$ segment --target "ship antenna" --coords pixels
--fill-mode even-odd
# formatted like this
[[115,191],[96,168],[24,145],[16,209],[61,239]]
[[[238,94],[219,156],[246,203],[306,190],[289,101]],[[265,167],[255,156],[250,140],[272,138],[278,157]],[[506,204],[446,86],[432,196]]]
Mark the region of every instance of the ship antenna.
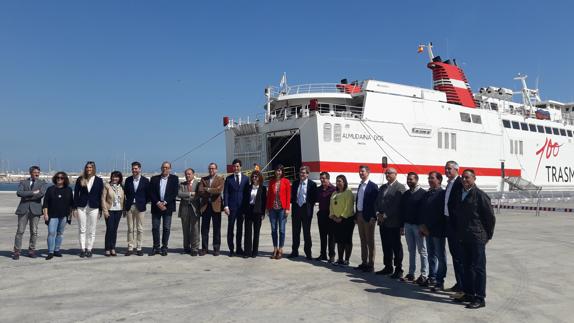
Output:
[[429,57],[429,61],[431,61],[432,62],[434,57],[435,57],[432,50],[433,45],[432,42],[427,43],[429,44],[420,44],[418,47],[418,52],[421,53],[423,52],[426,47]]

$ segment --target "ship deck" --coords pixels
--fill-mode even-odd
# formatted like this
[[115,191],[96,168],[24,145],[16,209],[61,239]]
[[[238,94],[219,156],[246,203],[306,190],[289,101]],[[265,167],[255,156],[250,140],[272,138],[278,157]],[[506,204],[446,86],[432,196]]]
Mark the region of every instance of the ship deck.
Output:
[[[95,245],[97,253],[91,260],[81,259],[76,255],[78,248],[76,222],[66,228],[63,246],[65,257],[48,261],[23,257],[17,262],[10,258],[16,223],[14,211],[18,201],[14,193],[0,193],[0,258],[0,303],[3,309],[1,320],[5,322],[149,321],[238,322],[292,322],[297,321],[320,322],[461,322],[570,322],[574,302],[573,247],[574,215],[570,213],[544,213],[538,217],[532,212],[503,211],[498,217],[494,238],[487,246],[487,307],[480,310],[468,310],[451,302],[446,294],[433,294],[418,287],[377,276],[313,261],[272,260],[267,258],[272,250],[268,219],[264,220],[261,235],[260,257],[252,259],[207,256],[194,258],[181,254],[181,226],[175,215],[172,223],[171,252],[167,257],[123,257],[107,258],[102,255],[105,226],[103,220],[99,221]],[[125,248],[126,221],[122,218],[118,235],[118,245],[121,253]],[[38,246],[45,255],[47,229],[41,221]],[[151,217],[146,213],[144,245],[151,246]],[[355,232],[352,265],[357,265],[360,256],[359,234]],[[319,246],[317,224],[313,221],[313,250],[317,256]],[[380,240],[377,234],[377,270],[382,266]],[[290,223],[287,227],[286,251],[290,249],[291,234]],[[448,267],[447,286],[453,285],[452,267]],[[222,250],[226,250],[225,230],[222,230]],[[28,236],[27,231],[23,240],[26,248]],[[404,266],[408,265],[406,246]],[[221,227],[226,228],[225,216]]]

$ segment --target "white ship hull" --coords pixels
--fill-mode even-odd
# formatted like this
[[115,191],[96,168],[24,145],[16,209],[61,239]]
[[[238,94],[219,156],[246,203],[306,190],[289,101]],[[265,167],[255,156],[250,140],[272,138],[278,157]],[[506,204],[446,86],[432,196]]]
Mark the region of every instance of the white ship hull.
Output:
[[[360,93],[334,93],[330,95],[324,91],[291,91],[278,96],[263,121],[255,123],[231,123],[227,126],[226,137],[228,167],[234,158],[241,158],[248,169],[254,162],[270,168],[279,162],[287,166],[309,165],[311,169],[311,178],[317,180],[320,172],[327,171],[332,175],[345,174],[351,186],[358,185],[358,165],[369,165],[372,171],[371,179],[378,183],[383,182],[382,156],[387,157],[388,165],[397,169],[400,181],[405,182],[407,172],[418,172],[422,183],[426,184],[426,175],[433,170],[443,173],[445,161],[456,160],[462,169],[471,168],[477,173],[477,185],[488,191],[509,190],[504,178],[519,178],[546,191],[568,191],[574,188],[574,161],[573,126],[548,120],[541,120],[507,112],[504,106],[496,110],[466,107],[445,102],[444,95],[436,91],[378,81],[369,80],[362,84]],[[316,108],[309,102],[314,99],[323,104]],[[352,103],[361,102],[355,106],[344,106],[342,102]]]

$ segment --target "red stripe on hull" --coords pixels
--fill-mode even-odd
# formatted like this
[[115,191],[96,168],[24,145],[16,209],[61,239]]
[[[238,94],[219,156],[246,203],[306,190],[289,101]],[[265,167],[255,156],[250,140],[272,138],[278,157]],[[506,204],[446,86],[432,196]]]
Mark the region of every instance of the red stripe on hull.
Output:
[[[367,164],[373,173],[382,173],[383,169],[381,164],[342,162],[311,161],[302,163],[310,167],[312,172],[322,172],[320,171],[332,172],[351,173],[358,172],[359,166]],[[392,167],[396,169],[399,174],[406,174],[409,172],[415,172],[418,174],[427,174],[431,171],[437,171],[444,174],[444,165],[419,165],[397,164],[389,164],[388,167]],[[460,166],[460,173],[465,169],[473,169],[477,176],[501,176],[501,170],[497,168],[471,167],[466,167]],[[505,176],[521,176],[521,169],[505,169]]]

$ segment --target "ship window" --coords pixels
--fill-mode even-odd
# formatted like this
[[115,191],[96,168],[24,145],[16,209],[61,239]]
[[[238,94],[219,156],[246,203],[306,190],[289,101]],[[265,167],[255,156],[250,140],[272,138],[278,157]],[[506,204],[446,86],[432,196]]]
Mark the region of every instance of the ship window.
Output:
[[573,137],[573,134],[571,130],[567,130],[567,133],[569,137]]
[[510,125],[510,121],[508,120],[502,120],[503,124],[503,125],[505,128],[509,128],[511,127]]
[[498,105],[495,103],[490,103],[491,109],[491,110],[498,111]]
[[337,124],[339,123],[335,124],[334,125],[334,141],[337,142],[341,142],[342,129],[341,124]]
[[554,136],[555,135],[559,135],[559,132],[557,128],[552,128]]
[[345,106],[341,105],[334,105],[333,108],[334,106],[334,111],[337,112],[345,112],[347,110]]
[[332,135],[332,127],[330,123],[325,123],[323,129],[324,141],[328,142],[331,141]]
[[530,131],[532,132],[536,132],[537,130],[536,131],[536,126],[532,124],[528,124],[529,128]]
[[472,121],[472,123],[481,124],[482,124],[481,116],[479,115],[473,115],[475,114],[471,115]]
[[519,155],[523,155],[523,141],[518,141],[519,145],[518,153]]
[[521,129],[527,131],[528,131],[528,127],[526,123],[521,123],[520,126],[521,124]]
[[319,109],[319,113],[329,113],[330,111],[330,105],[328,104],[320,103],[318,106]]
[[510,140],[510,154],[514,154],[514,145],[513,140]]
[[519,147],[518,142],[516,139],[514,142],[514,153],[517,154],[518,154],[518,145]]
[[512,128],[515,129],[520,129],[519,122],[515,121],[512,121]]
[[470,114],[466,113],[460,112],[460,117],[461,121],[466,122],[471,122],[471,119]]
[[546,134],[552,134],[552,131],[550,127],[545,127],[545,130]]
[[437,137],[438,142],[437,140],[437,142],[438,148],[442,148],[442,132],[439,131]]
[[451,133],[451,149],[456,150],[456,133]]
[[537,129],[539,133],[544,133],[544,127],[540,125],[537,125]]
[[559,129],[560,133],[560,135],[565,136],[566,136],[566,132],[565,129]]
[[444,140],[444,147],[445,149],[449,149],[449,137],[448,133],[445,133]]

